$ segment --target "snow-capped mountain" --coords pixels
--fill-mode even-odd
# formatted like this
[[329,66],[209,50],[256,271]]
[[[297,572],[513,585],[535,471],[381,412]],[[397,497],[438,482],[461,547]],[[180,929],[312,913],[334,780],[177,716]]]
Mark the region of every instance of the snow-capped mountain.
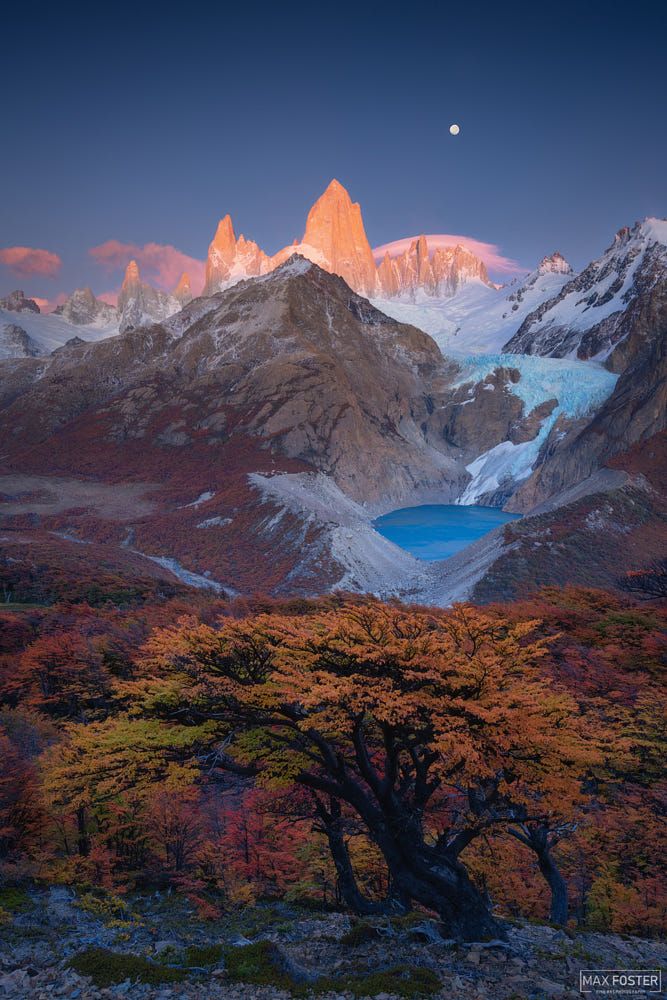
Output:
[[26,332],[23,328],[13,323],[0,323],[0,359],[4,359],[20,357],[36,357],[41,353],[38,345]]
[[159,290],[141,281],[139,268],[135,260],[131,260],[127,266],[123,283],[118,298],[119,328],[121,332],[164,320],[178,311],[181,307],[178,300],[173,296]]
[[443,352],[456,355],[501,353],[503,346],[517,331],[525,318],[547,300],[553,298],[573,274],[571,267],[561,254],[557,252],[542,260],[537,268],[522,281],[498,290],[482,275],[472,275],[450,295],[430,295],[424,288],[413,291],[410,297],[374,299],[378,308],[397,319],[414,324],[429,333],[436,341]]
[[667,314],[667,220],[649,218],[618,231],[611,246],[577,276],[566,282],[556,295],[544,301],[527,316],[505,348],[508,352],[560,357],[568,356],[603,361],[612,371],[622,371],[637,355],[647,337]]
[[118,314],[116,308],[96,298],[91,289],[87,287],[74,291],[65,302],[54,309],[54,315],[58,315],[71,324],[78,326],[82,325],[107,328],[118,323]]
[[76,327],[58,315],[24,312],[17,318],[16,314],[0,309],[0,357],[7,358],[48,355],[74,338],[89,342],[98,341],[118,334],[117,322],[111,323],[108,327],[80,325]]
[[387,253],[377,267],[365,229],[360,205],[352,200],[344,186],[334,178],[309,211],[303,237],[269,257],[255,242],[236,236],[231,218],[228,214],[220,221],[208,252],[204,295],[212,295],[246,278],[269,273],[297,253],[326,270],[343,278],[355,292],[371,297],[413,299],[421,293],[430,297],[449,297],[469,282],[491,286],[484,263],[468,249],[460,245],[431,249],[425,236],[418,237],[400,256],[392,257]]

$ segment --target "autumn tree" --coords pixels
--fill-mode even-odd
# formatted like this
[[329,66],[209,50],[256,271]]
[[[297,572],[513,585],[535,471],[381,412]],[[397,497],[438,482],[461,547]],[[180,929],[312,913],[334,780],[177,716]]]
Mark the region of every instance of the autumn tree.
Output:
[[[524,822],[539,818],[584,775],[599,751],[581,723],[576,702],[544,676],[539,664],[546,651],[544,641],[533,638],[536,621],[513,624],[464,606],[445,613],[356,604],[302,617],[263,615],[244,621],[222,621],[217,628],[189,622],[159,631],[149,642],[144,665],[158,689],[166,690],[165,672],[190,679],[187,693],[173,709],[182,721],[213,719],[227,727],[227,741],[218,752],[218,765],[251,775],[263,786],[300,785],[320,802],[335,801],[351,811],[383,854],[398,898],[437,911],[451,935],[468,939],[503,933],[485,898],[474,885],[460,856],[466,845],[494,824],[505,824],[520,814]],[[434,802],[450,795],[461,807],[447,812],[448,824],[433,833],[425,822]],[[480,812],[466,807],[473,795],[490,784],[494,790]],[[150,680],[145,680],[144,698],[149,698]]]
[[76,632],[61,631],[41,636],[28,646],[19,658],[16,671],[5,681],[4,690],[6,694],[20,695],[26,704],[55,717],[82,718],[86,713],[101,708],[109,691],[109,675],[104,665],[102,655],[89,638]]
[[216,729],[214,724],[199,726],[163,726],[158,721],[120,717],[84,726],[75,724],[68,729],[66,741],[51,748],[44,755],[42,761],[42,777],[45,796],[54,810],[70,814],[75,819],[77,852],[84,857],[90,852],[90,822],[103,827],[108,820],[110,808],[117,808],[128,794],[134,797],[145,797],[161,787],[166,790],[188,788],[198,775],[197,748],[211,739]]

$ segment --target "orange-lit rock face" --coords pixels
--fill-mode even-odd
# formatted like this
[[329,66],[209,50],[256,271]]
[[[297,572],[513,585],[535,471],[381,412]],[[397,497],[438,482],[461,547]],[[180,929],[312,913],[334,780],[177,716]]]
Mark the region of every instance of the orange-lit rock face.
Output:
[[382,294],[387,297],[394,297],[399,294],[400,286],[400,278],[398,268],[395,262],[390,256],[387,251],[383,259],[378,267],[378,280]]
[[310,246],[321,255],[321,263],[330,271],[343,277],[353,289],[363,294],[375,294],[377,283],[377,273],[372,251],[365,232],[359,204],[352,202],[346,189],[334,179],[309,212],[303,239],[304,254]]
[[138,265],[135,260],[131,260],[127,265],[121,291],[127,291],[128,289],[140,284],[140,274]]
[[237,280],[262,274],[272,269],[267,256],[254,241],[246,240],[243,235],[236,239],[231,218],[227,214],[219,223],[214,238],[209,247],[206,268],[206,277],[203,295],[211,295],[220,291]]
[[185,305],[191,301],[193,297],[189,276],[185,271],[181,276],[173,292],[173,296],[181,305]]
[[452,296],[462,284],[474,279],[490,284],[485,264],[469,250],[461,245],[437,248],[431,255],[426,237],[422,236],[412,242],[407,250],[393,259],[386,254],[378,269],[378,275],[382,296],[393,297],[397,295],[414,294],[419,288],[429,295]]
[[377,268],[365,230],[359,203],[353,203],[346,189],[337,180],[333,180],[309,211],[303,238],[268,257],[257,244],[241,235],[237,241],[230,216],[226,215],[220,222],[208,253],[204,295],[213,295],[241,279],[268,273],[283,263],[296,251],[327,271],[340,275],[354,291],[362,295],[390,297],[412,295],[419,289],[430,295],[452,295],[465,282],[475,278],[489,284],[485,263],[461,245],[430,250],[426,236],[418,237],[401,255],[391,258],[388,253]]
[[232,267],[236,253],[236,240],[231,218],[228,213],[219,223],[214,238],[209,247],[206,269],[206,274],[204,294],[212,294],[217,291],[229,281]]

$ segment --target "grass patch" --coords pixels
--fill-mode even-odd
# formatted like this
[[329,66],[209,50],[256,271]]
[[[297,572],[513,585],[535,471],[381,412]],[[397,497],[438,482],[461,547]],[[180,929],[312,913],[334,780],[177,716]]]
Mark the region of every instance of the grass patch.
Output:
[[18,913],[31,910],[34,904],[28,893],[21,889],[10,887],[0,888],[0,908],[10,913]]
[[259,941],[246,946],[227,949],[224,955],[227,974],[231,981],[261,986],[272,986],[290,992],[293,997],[306,998],[330,992],[351,992],[356,997],[372,997],[382,993],[391,993],[406,1000],[431,996],[440,991],[442,984],[438,977],[429,969],[405,965],[371,973],[339,977],[324,977],[313,983],[298,983],[294,981],[284,957],[276,945],[268,941]]
[[216,965],[221,959],[224,953],[224,947],[219,944],[201,946],[195,945],[191,945],[185,950],[184,959],[184,964],[190,967],[204,967]]
[[244,946],[228,948],[225,953],[225,966],[229,979],[232,981],[254,985],[267,985],[274,986],[287,990],[294,990],[296,984],[288,973],[282,956],[276,945],[268,941],[259,941]]
[[80,975],[90,977],[97,988],[105,988],[129,980],[154,985],[181,982],[187,978],[187,970],[166,968],[139,956],[128,954],[123,954],[100,948],[88,948],[72,957],[67,965]]
[[347,977],[341,980],[327,980],[325,990],[335,989],[354,993],[356,997],[376,996],[382,993],[391,993],[407,1000],[431,996],[440,991],[442,987],[441,981],[432,970],[413,966],[398,966],[391,969],[376,972],[366,975]]
[[379,939],[381,935],[377,927],[365,921],[356,921],[351,927],[340,939],[340,945],[354,948]]

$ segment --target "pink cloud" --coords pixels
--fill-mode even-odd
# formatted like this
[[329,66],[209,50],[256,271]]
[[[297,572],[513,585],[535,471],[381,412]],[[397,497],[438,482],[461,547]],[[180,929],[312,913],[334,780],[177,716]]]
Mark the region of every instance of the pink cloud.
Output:
[[115,290],[101,293],[96,296],[98,300],[102,301],[112,306],[116,306],[117,304],[119,289]]
[[204,262],[185,254],[172,246],[153,243],[148,243],[142,246],[111,239],[89,250],[90,256],[110,273],[124,268],[131,259],[136,259],[144,279],[166,290],[172,290],[185,270],[189,275],[192,288],[198,291],[203,288],[205,273]]
[[[458,245],[462,245],[481,258],[489,270],[508,275],[514,274],[525,273],[528,269],[522,266],[516,261],[500,253],[499,245],[482,241],[462,235],[448,234],[427,234],[426,238],[430,252],[439,247],[452,247]],[[374,249],[373,254],[378,261],[388,252],[391,258],[403,253],[418,236],[405,238],[385,244]]]
[[50,298],[44,298],[36,296],[30,296],[37,304],[39,306],[42,313],[48,313],[53,312],[56,307],[63,304],[67,298],[67,293],[61,292]]
[[17,276],[39,275],[53,277],[58,273],[62,264],[62,260],[58,255],[47,250],[20,246],[13,246],[0,249],[0,264],[4,265]]

